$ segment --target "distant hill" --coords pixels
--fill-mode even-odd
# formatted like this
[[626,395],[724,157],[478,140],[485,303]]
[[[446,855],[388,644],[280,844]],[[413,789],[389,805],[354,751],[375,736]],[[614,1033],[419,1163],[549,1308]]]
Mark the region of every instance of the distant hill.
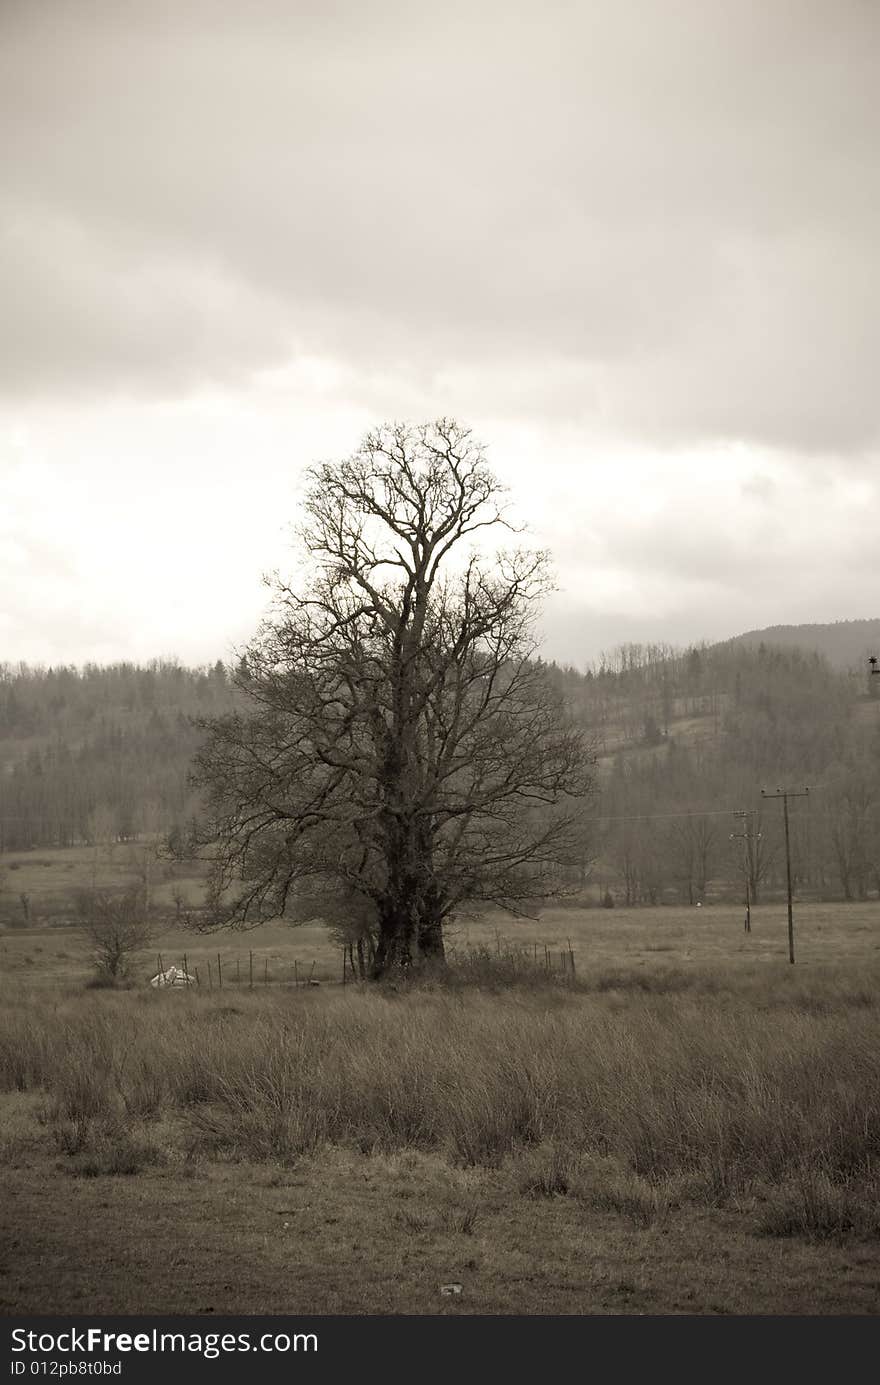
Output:
[[779,625],[746,632],[726,642],[730,646],[743,645],[755,648],[761,644],[789,647],[795,646],[822,654],[834,668],[843,671],[853,669],[864,670],[867,658],[871,653],[880,657],[880,618],[839,621],[826,624]]

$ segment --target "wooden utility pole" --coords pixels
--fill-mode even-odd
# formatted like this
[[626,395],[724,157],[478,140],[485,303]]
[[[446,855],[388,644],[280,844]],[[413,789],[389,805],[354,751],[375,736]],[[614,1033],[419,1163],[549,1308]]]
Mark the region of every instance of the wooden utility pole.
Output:
[[810,788],[806,787],[803,791],[794,791],[779,789],[774,793],[768,793],[762,789],[761,796],[766,799],[781,798],[783,803],[787,880],[789,955],[790,964],[794,964],[795,959],[794,950],[793,919],[790,844],[788,802],[789,797],[808,796]]
[[739,839],[743,840],[744,846],[744,867],[746,898],[746,909],[744,930],[747,934],[751,932],[750,912],[751,902],[751,860],[749,843],[760,838],[762,833],[749,833],[748,818],[754,815],[755,810],[734,810],[733,816],[742,820],[743,832],[728,835],[730,840]]

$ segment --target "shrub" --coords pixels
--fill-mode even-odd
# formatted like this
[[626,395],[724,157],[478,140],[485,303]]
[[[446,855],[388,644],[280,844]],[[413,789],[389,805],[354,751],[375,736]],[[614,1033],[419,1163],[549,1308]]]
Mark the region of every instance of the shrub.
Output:
[[517,1183],[519,1191],[525,1196],[546,1198],[567,1195],[581,1188],[582,1184],[581,1161],[572,1150],[550,1140],[522,1155],[517,1165]]
[[598,1209],[612,1211],[625,1217],[638,1227],[647,1229],[666,1221],[674,1201],[667,1182],[651,1182],[633,1174],[603,1189],[593,1190],[589,1195],[590,1204]]
[[93,891],[82,892],[78,899],[78,907],[82,920],[82,927],[93,948],[98,974],[112,983],[125,976],[132,954],[144,948],[152,938],[152,926],[148,917],[147,901],[141,889],[131,889],[115,895]]
[[123,1134],[100,1141],[96,1148],[74,1161],[70,1171],[78,1176],[88,1178],[103,1176],[133,1176],[142,1172],[148,1167],[164,1162],[161,1152],[151,1143],[128,1134]]
[[880,1217],[877,1200],[878,1189],[874,1181],[855,1183],[836,1184],[825,1171],[804,1166],[780,1188],[773,1191],[760,1219],[758,1229],[761,1234],[779,1237],[802,1237],[815,1241],[841,1240],[854,1231],[875,1236],[880,1230]]

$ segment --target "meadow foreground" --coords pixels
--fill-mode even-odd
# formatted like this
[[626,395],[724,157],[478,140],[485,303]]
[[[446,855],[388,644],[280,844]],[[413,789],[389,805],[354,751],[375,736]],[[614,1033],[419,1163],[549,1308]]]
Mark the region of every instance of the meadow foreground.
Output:
[[[880,982],[872,934],[865,931],[858,963],[851,932],[841,962],[818,958],[798,970],[771,956],[685,964],[672,948],[649,964],[579,966],[574,982],[512,966],[504,949],[474,956],[451,986],[412,990],[264,987],[171,993],[89,990],[72,981],[6,985],[0,1019],[3,1312],[666,1313],[875,1313],[879,1308]],[[440,1295],[449,1282],[462,1284],[460,1295]]]

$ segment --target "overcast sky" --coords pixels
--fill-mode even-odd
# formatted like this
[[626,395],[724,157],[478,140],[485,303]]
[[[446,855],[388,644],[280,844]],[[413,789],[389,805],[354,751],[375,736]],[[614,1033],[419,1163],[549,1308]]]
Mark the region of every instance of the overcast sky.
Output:
[[433,0],[4,0],[0,8],[0,484],[0,659],[59,664],[176,655],[189,663],[225,658],[253,632],[268,597],[260,575],[286,562],[303,466],[352,452],[365,430],[382,421],[454,415],[474,428],[538,543],[553,550],[561,589],[545,610],[546,655],[581,667],[618,642],[711,639],[770,624],[876,616],[880,471],[880,3],[872,0],[544,0],[534,3]]

